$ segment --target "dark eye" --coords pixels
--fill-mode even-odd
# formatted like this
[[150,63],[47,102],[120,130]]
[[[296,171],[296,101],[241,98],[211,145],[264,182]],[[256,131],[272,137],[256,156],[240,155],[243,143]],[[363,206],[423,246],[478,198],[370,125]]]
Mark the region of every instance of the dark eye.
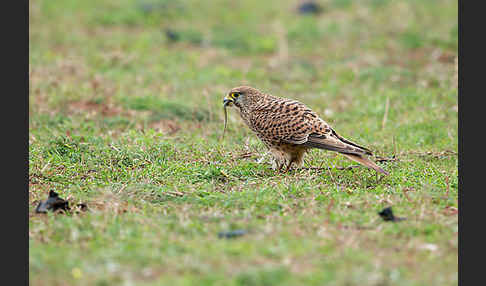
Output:
[[236,92],[234,94],[233,92],[233,97],[237,98],[240,94],[241,93]]

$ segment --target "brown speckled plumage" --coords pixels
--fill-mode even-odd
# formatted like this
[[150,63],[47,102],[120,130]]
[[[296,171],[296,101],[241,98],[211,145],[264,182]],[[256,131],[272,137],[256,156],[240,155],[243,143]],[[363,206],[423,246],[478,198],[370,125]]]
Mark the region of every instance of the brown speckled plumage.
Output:
[[232,89],[225,98],[225,105],[234,105],[239,111],[241,117],[248,126],[263,142],[270,150],[274,158],[274,168],[280,169],[285,166],[287,170],[295,163],[299,168],[303,163],[303,158],[306,151],[311,148],[319,148],[338,152],[350,159],[382,173],[387,174],[384,170],[368,159],[365,155],[372,155],[371,151],[340,136],[330,126],[308,107],[297,101],[265,94],[254,88],[246,86],[241,86]]

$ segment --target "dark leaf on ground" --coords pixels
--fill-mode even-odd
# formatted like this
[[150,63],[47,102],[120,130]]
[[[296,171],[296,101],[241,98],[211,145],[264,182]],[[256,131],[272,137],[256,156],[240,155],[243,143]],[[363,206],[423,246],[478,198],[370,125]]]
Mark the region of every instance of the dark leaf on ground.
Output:
[[298,10],[299,13],[302,14],[317,14],[321,13],[323,9],[322,8],[320,5],[314,2],[310,1],[309,2],[305,2],[299,5]]
[[378,213],[383,220],[386,221],[391,221],[395,222],[407,219],[405,218],[399,217],[395,217],[394,215],[391,207],[387,207]]
[[59,197],[58,193],[54,192],[55,191],[50,190],[48,198],[44,201],[41,201],[36,208],[36,213],[47,213],[48,210],[55,211],[59,210],[63,210],[65,211],[70,210],[69,203],[69,202]]
[[[38,213],[46,213],[49,211],[55,212],[59,210],[66,211],[70,211],[72,210],[70,206],[68,201],[63,199],[59,197],[58,193],[54,192],[55,191],[50,190],[48,198],[44,201],[39,202],[39,203],[36,208],[35,212]],[[86,203],[79,203],[74,207],[75,211],[87,211],[88,208]]]
[[179,40],[180,38],[179,34],[177,32],[170,29],[166,29],[168,30],[165,30],[165,33],[167,37],[170,41],[175,42]]
[[229,239],[230,238],[234,238],[247,234],[247,231],[245,230],[235,230],[231,231],[223,232],[218,233],[218,237],[221,238],[225,238]]

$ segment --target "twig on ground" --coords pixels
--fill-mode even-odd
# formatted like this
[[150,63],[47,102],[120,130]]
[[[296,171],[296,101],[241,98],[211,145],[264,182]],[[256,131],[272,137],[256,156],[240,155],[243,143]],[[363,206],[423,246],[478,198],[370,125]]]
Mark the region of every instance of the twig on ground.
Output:
[[448,176],[445,178],[447,186],[446,194],[446,198],[450,197],[449,196],[450,185],[449,182],[449,176]]
[[163,193],[167,193],[169,195],[181,197],[185,195],[184,193],[175,191],[167,191]]
[[388,112],[389,108],[389,97],[386,98],[385,109],[384,116],[382,122],[382,129],[384,129],[387,121]]
[[[329,167],[303,167],[298,169],[303,170],[319,170],[317,171],[330,170],[334,168]],[[349,170],[355,168],[361,167],[361,165],[350,165],[352,166],[342,167],[337,167],[334,169],[343,170]]]

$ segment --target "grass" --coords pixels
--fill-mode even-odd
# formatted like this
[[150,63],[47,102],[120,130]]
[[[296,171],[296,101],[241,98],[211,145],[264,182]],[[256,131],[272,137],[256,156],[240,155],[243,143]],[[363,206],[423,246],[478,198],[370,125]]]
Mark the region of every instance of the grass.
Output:
[[[205,2],[188,0],[58,1],[37,0],[29,2],[29,281],[33,285],[458,285],[458,268],[457,68],[457,1],[348,1],[338,0],[320,1],[324,11],[316,17],[296,14],[297,1],[219,1]],[[286,174],[275,173],[267,160],[260,164],[255,162],[267,151],[232,109],[229,115],[229,124],[225,140],[221,141],[223,123],[222,98],[229,89],[244,83],[276,95],[297,99],[307,104],[346,137],[372,149],[378,156],[398,158],[381,164],[392,175],[380,179],[368,168],[340,169],[354,164],[338,154],[313,149],[306,157],[305,167],[331,167],[323,170],[294,170]],[[85,201],[91,211],[78,214],[34,214],[35,206],[53,189],[73,204]],[[391,205],[396,215],[408,218],[398,223],[383,222],[376,212]],[[218,232],[243,229],[249,233],[233,239],[219,239]]]

